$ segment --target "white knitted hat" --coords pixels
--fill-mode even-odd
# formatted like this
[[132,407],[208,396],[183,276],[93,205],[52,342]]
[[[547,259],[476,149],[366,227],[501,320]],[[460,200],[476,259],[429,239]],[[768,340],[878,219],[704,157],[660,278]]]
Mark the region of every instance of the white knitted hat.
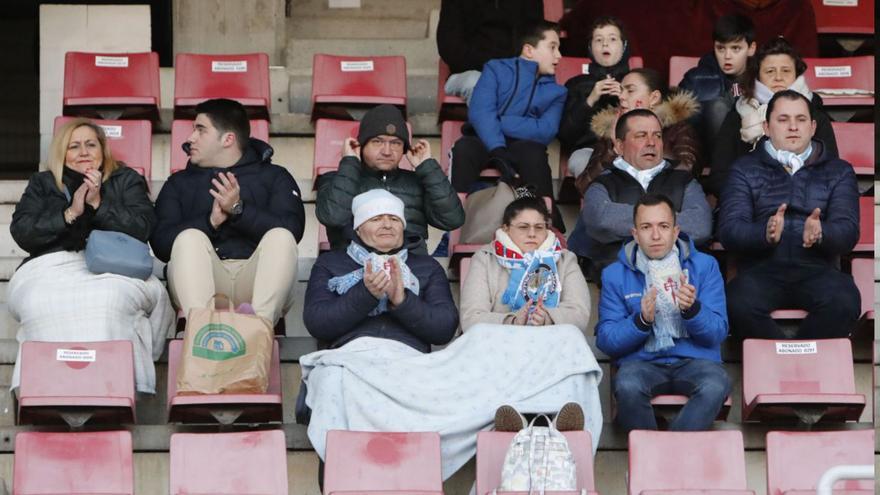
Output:
[[379,215],[386,214],[392,215],[401,219],[404,229],[406,226],[406,222],[404,214],[404,204],[401,199],[384,189],[373,189],[353,197],[352,205],[352,212],[354,217],[353,228],[356,229],[362,224],[371,218]]

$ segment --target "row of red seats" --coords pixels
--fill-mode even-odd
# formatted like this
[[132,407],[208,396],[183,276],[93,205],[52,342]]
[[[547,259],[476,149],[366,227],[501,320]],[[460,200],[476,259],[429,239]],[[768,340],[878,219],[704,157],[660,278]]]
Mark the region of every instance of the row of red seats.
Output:
[[[747,484],[743,439],[740,431],[676,432],[633,431],[629,436],[628,491],[629,495],[705,493],[754,494]],[[134,493],[131,433],[125,431],[79,433],[21,432],[15,438],[13,494],[50,494]],[[174,495],[189,493],[282,495],[288,493],[285,438],[281,430],[235,433],[203,434],[172,434],[170,446],[170,493]],[[442,494],[440,439],[437,433],[378,433],[332,430],[327,436],[324,494]],[[815,490],[822,474],[832,467],[843,465],[873,465],[874,431],[866,429],[828,432],[794,432],[770,431],[766,436],[767,494],[779,495],[797,490]],[[491,495],[500,484],[503,460],[514,433],[485,431],[477,435],[476,494]],[[577,467],[577,488],[596,495],[591,437],[587,431],[564,432]],[[873,480],[845,480],[834,486],[854,495],[873,493]]]

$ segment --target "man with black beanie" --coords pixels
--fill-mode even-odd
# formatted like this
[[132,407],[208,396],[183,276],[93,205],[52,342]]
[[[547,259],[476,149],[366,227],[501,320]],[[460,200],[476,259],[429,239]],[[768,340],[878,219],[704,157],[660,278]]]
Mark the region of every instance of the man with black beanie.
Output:
[[[344,248],[353,236],[351,206],[353,197],[372,189],[383,188],[404,201],[406,222],[405,245],[415,254],[427,254],[426,243],[429,225],[445,231],[454,230],[464,223],[464,211],[456,193],[436,160],[432,158],[429,143],[421,138],[412,146],[406,122],[398,109],[391,105],[380,105],[368,111],[361,121],[357,139],[349,138],[343,142],[343,154],[338,171],[325,174],[319,180],[316,209],[317,218],[325,226],[332,249]],[[405,153],[414,170],[400,169],[400,163]]]

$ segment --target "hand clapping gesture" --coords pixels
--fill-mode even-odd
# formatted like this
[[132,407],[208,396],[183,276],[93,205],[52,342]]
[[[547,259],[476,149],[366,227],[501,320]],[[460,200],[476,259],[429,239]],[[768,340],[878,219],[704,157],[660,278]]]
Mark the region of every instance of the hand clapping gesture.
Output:
[[657,294],[657,288],[651,287],[641,299],[641,318],[645,323],[652,324],[655,318],[655,309]]
[[804,223],[803,236],[803,248],[810,248],[821,241],[822,237],[822,228],[820,216],[821,212],[819,208],[815,208],[809,217],[808,216]]
[[89,204],[92,208],[96,210],[99,208],[101,201],[101,190],[102,174],[99,170],[93,169],[88,169],[85,174],[85,178],[83,184],[87,187],[87,191],[85,195],[85,203]]
[[600,98],[605,95],[620,96],[621,92],[621,84],[610,75],[607,75],[606,79],[601,80],[596,83],[587,98],[587,102],[588,106],[593,107]]
[[679,307],[682,312],[686,311],[691,308],[696,300],[696,290],[695,286],[688,284],[687,278],[683,272],[680,276],[680,287],[676,297]]
[[783,202],[779,207],[776,213],[769,218],[766,229],[766,238],[768,243],[776,245],[780,242],[784,226],[785,216],[787,205]]

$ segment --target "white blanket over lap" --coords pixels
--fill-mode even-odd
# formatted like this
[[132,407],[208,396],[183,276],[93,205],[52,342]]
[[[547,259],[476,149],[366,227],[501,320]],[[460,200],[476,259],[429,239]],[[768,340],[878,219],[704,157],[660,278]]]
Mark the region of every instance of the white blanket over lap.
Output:
[[537,327],[479,324],[440,351],[424,355],[402,343],[386,339],[361,337],[337,349],[320,351],[301,357],[302,375],[308,389],[306,401],[312,412],[308,435],[317,453],[324,459],[326,432],[332,429],[368,431],[436,431],[440,433],[443,462],[443,478],[447,479],[476,453],[476,432],[491,428],[496,408],[506,403],[525,413],[555,413],[568,401],[580,403],[586,415],[586,428],[592,435],[594,453],[603,427],[598,388],[602,373],[582,333],[572,325]]
[[[175,313],[164,285],[153,275],[146,281],[113,274],[96,275],[88,271],[83,254],[63,251],[44,255],[29,261],[17,270],[10,282],[7,295],[9,310],[20,325],[16,339],[21,343],[27,341],[91,341],[130,340],[133,345],[136,387],[138,392],[155,393],[156,381],[153,361],[161,357],[166,337],[173,328],[175,321]],[[13,390],[19,386],[20,360],[17,357],[12,382]]]

